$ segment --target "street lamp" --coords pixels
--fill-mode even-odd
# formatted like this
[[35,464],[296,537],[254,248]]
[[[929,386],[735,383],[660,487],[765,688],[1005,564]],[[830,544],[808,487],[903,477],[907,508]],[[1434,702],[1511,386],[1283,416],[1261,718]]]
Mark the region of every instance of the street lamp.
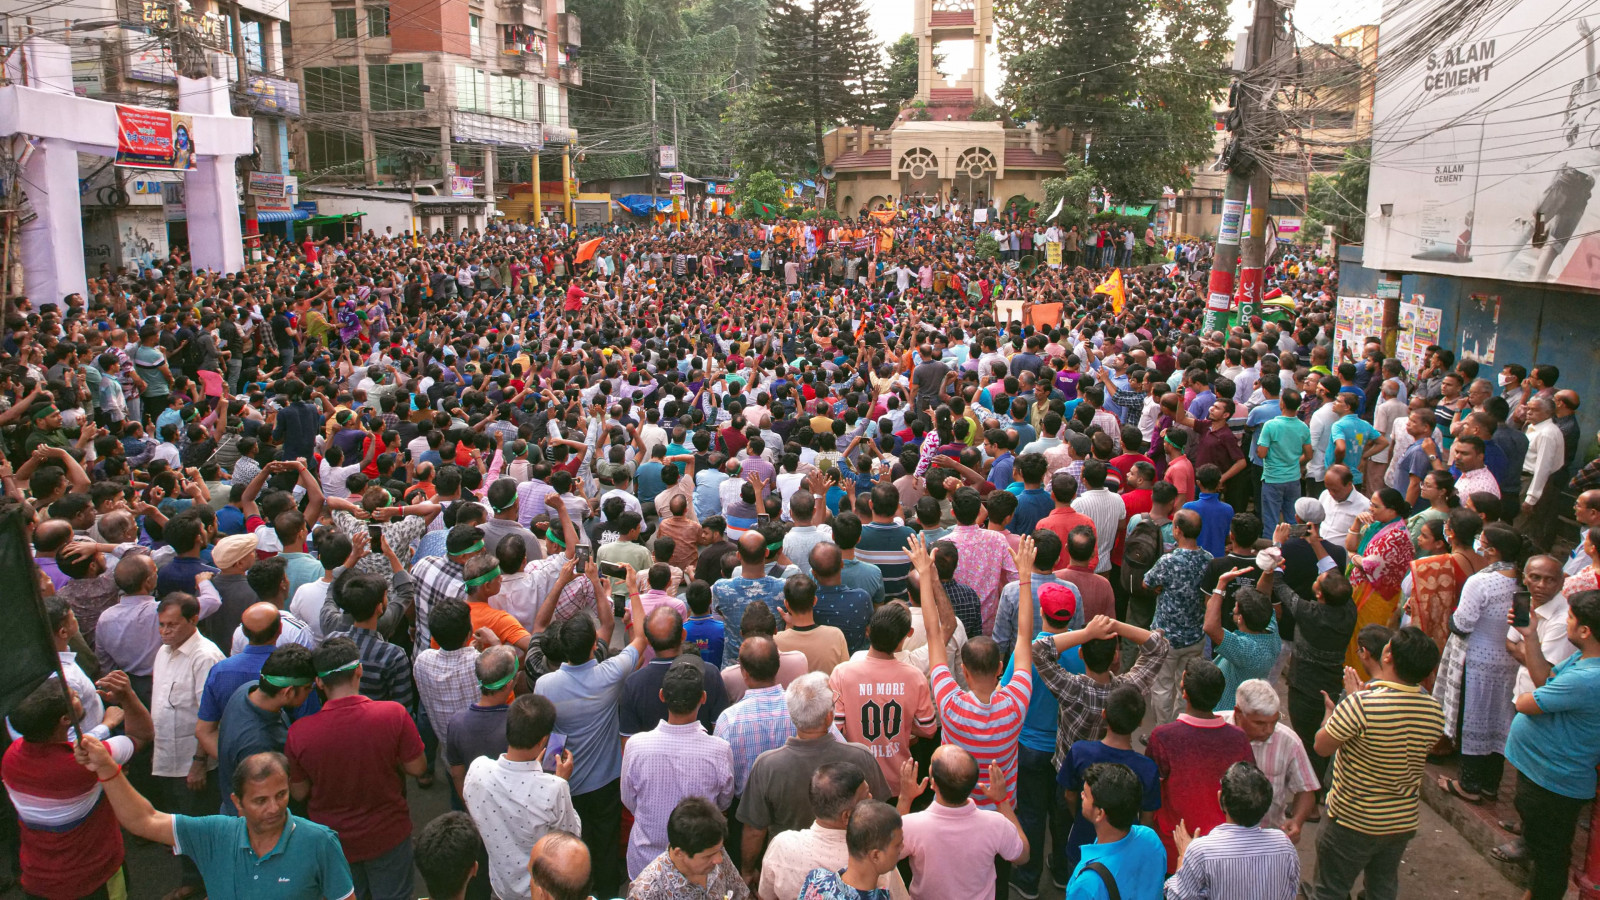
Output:
[[589,150],[607,144],[609,140],[603,140],[583,147],[575,148],[569,146],[564,149],[562,173],[563,204],[565,219],[569,227],[575,226],[571,171],[572,158],[576,155],[581,160],[583,154]]

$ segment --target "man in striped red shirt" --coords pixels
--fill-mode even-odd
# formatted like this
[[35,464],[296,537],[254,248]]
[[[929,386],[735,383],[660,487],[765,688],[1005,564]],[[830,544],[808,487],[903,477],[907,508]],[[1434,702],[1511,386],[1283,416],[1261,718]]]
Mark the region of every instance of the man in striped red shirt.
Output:
[[[82,717],[81,703],[75,692],[53,676],[28,695],[11,712],[10,723],[22,736],[8,747],[3,758],[4,785],[17,812],[21,833],[21,887],[31,897],[125,896],[123,836],[110,805],[102,801],[103,790],[96,777],[74,760],[75,723]],[[99,685],[121,708],[109,707],[106,724],[115,725],[120,717],[126,734],[105,739],[106,747],[119,765],[127,762],[139,748],[154,740],[151,716],[134,693],[126,675],[117,670],[104,677]]]
[[[1023,537],[1014,553],[1020,587],[1014,673],[1010,681],[1002,685],[999,680],[1005,659],[997,643],[987,636],[971,637],[959,652],[969,690],[962,690],[952,676],[945,646],[941,641],[928,641],[931,686],[945,741],[963,748],[973,756],[981,773],[987,773],[991,763],[998,765],[1005,778],[1005,799],[1014,807],[1017,776],[1017,745],[1032,691],[1031,646],[1029,636],[1034,633],[1032,583],[1035,549],[1032,537]],[[913,536],[906,546],[921,584],[937,584],[932,561],[920,536]],[[922,609],[927,634],[941,634],[939,603],[924,603]],[[1011,864],[997,857],[997,884],[1004,886],[1009,878]],[[980,808],[994,810],[995,805],[984,792],[975,798]]]

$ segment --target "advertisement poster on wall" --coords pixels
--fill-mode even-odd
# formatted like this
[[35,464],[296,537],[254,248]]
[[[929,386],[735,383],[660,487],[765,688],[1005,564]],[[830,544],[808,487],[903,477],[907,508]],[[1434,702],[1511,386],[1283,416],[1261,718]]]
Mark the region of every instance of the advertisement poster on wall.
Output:
[[[1399,56],[1407,42],[1380,43],[1374,114],[1368,217],[1365,264],[1372,268],[1600,288],[1600,199],[1593,191],[1600,168],[1600,84],[1594,72],[1600,21],[1587,21],[1562,0],[1522,0],[1513,15],[1455,16],[1455,30],[1435,37],[1424,52]],[[1384,0],[1384,32],[1404,33],[1434,21],[1449,0]]]
[[[1400,302],[1395,354],[1405,370],[1414,375],[1422,369],[1426,347],[1438,344],[1442,315],[1441,309],[1425,307],[1423,294],[1413,294],[1413,302]],[[1375,297],[1340,296],[1336,304],[1335,341],[1342,362],[1346,357],[1344,348],[1348,346],[1351,357],[1361,354],[1364,342],[1370,337],[1382,337],[1385,300]]]
[[160,110],[118,105],[116,109],[118,140],[115,162],[117,166],[146,169],[191,170],[196,168],[196,150],[193,135],[193,123],[190,116]]

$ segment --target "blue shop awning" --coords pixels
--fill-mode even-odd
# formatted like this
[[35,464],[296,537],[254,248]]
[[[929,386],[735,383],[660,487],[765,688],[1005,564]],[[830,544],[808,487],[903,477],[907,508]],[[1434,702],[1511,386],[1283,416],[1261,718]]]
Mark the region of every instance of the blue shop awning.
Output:
[[258,223],[273,223],[289,221],[302,221],[309,218],[311,214],[309,210],[297,208],[291,211],[272,211],[258,212],[257,219]]

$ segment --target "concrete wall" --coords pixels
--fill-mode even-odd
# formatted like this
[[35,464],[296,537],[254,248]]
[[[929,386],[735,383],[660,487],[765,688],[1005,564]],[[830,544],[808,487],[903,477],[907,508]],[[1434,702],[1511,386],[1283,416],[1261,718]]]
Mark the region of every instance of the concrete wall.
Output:
[[359,230],[364,233],[369,230],[382,235],[386,227],[392,227],[394,234],[401,234],[411,229],[409,202],[393,202],[363,198],[345,197],[307,192],[303,199],[316,201],[318,215],[340,215],[362,212],[367,213],[360,221]]
[[[1581,437],[1579,456],[1600,425],[1600,311],[1600,295],[1512,282],[1421,274],[1401,275],[1401,298],[1441,310],[1440,343],[1449,350],[1481,361],[1481,375],[1497,382],[1499,367],[1512,362],[1530,368],[1537,363],[1555,365],[1561,372],[1557,387],[1575,389],[1583,402],[1578,413]],[[1340,248],[1340,294],[1347,296],[1375,296],[1380,272],[1362,266],[1360,247]]]

